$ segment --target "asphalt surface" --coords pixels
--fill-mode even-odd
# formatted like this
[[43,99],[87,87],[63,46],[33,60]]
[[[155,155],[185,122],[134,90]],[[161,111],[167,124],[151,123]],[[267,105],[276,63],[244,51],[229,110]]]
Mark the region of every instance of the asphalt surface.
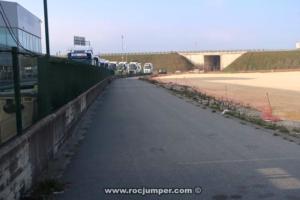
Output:
[[[138,199],[209,199],[217,200],[240,199],[258,200],[262,199],[283,200],[300,200],[300,146],[295,143],[287,141],[275,136],[268,131],[241,124],[238,119],[229,119],[208,109],[203,109],[173,95],[169,91],[136,79],[121,79],[114,81],[96,101],[97,105],[93,119],[85,139],[74,157],[63,178],[69,185],[64,194],[58,196],[58,199],[71,200]],[[103,188],[193,188],[202,187],[202,194],[194,194],[178,195],[172,194],[166,195],[106,195]]]

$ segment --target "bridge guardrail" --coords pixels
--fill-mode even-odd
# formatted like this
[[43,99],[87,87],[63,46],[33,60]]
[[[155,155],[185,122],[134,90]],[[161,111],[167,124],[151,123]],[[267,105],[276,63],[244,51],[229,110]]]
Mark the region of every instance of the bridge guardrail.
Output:
[[133,52],[115,53],[103,53],[100,55],[105,56],[113,56],[132,55],[142,55],[157,54],[161,54],[180,53],[205,53],[220,52],[231,53],[250,52],[261,52],[272,51],[270,52],[277,51],[291,51],[295,49],[234,49],[232,50],[187,50],[171,51],[147,52]]

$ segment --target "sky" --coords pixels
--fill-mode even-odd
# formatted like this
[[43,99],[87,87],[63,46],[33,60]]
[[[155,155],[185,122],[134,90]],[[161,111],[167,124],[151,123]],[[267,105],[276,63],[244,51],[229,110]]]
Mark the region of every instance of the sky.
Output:
[[[85,36],[91,43],[96,53],[113,53],[122,51],[122,40],[120,36],[124,35],[125,52],[134,52],[171,51],[202,50],[229,50],[252,49],[294,49],[297,41],[300,41],[300,0],[294,0],[104,0],[87,0],[83,1],[67,0],[48,0],[48,4],[51,54],[55,54],[60,51],[64,52],[73,47],[73,35]],[[43,0],[14,0],[43,20]],[[44,35],[44,23],[41,29]],[[43,34],[43,50],[45,46]]]

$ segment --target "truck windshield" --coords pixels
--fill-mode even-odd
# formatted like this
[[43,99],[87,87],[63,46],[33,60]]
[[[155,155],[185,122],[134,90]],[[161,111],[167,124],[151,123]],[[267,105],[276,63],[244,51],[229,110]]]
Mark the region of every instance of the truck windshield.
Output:
[[130,64],[129,69],[132,70],[136,70],[137,68],[138,67],[134,64]]

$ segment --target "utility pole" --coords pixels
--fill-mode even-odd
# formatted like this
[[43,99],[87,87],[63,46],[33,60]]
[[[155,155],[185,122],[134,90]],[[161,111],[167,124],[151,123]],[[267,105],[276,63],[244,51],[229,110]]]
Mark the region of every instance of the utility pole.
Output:
[[44,12],[45,28],[45,32],[46,48],[46,56],[49,57],[50,57],[50,49],[49,34],[48,18],[48,11],[47,0],[44,0]]

